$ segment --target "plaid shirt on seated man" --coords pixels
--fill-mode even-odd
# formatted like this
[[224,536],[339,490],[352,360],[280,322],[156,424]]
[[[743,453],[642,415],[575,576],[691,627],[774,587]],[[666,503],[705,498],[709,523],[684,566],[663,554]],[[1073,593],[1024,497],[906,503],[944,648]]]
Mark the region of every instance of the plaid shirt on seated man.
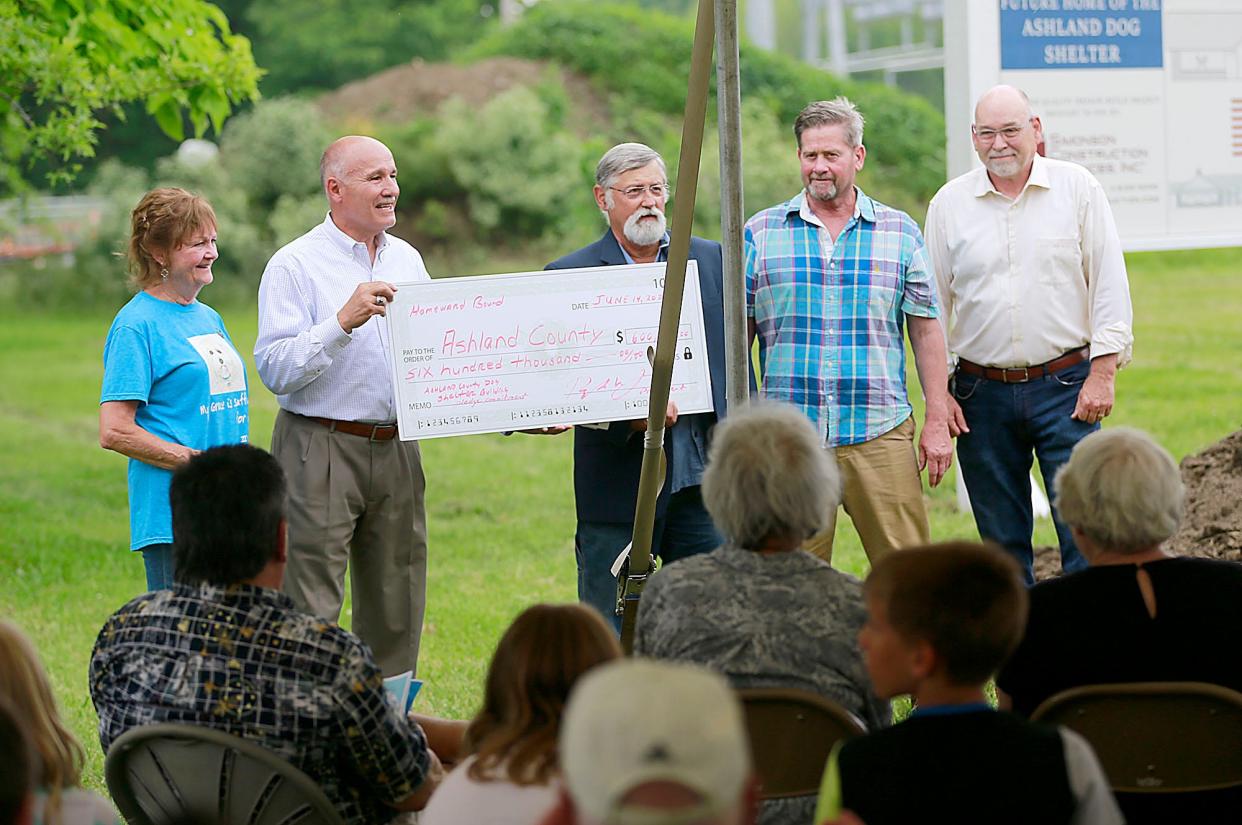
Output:
[[104,750],[131,728],[162,723],[194,725],[236,735],[280,755],[317,782],[349,825],[381,824],[422,805],[443,771],[423,732],[387,699],[381,672],[368,648],[355,634],[300,610],[279,590],[285,562],[284,479],[273,457],[254,447],[237,445],[206,450],[176,472],[171,487],[176,585],[171,589],[150,592],[128,602],[108,619],[97,638],[90,663],[89,682]]
[[90,690],[99,713],[101,742],[105,749],[129,728],[156,723],[190,724],[220,730],[246,739],[279,754],[316,781],[349,823],[373,823],[392,818],[396,811],[381,804],[407,798],[420,783],[428,765],[424,735],[386,701],[380,672],[364,644],[350,632],[296,609],[291,599],[274,590],[246,585],[228,587],[177,584],[173,590],[152,591],[130,602],[109,619],[99,635],[90,666]]

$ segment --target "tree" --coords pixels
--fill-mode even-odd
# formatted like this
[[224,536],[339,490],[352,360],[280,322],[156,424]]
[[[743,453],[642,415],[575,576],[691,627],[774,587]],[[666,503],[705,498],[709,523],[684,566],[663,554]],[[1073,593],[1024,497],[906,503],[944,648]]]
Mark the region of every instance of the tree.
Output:
[[253,34],[256,55],[268,73],[262,82],[265,95],[286,94],[310,88],[330,89],[415,58],[444,61],[458,48],[474,41],[489,24],[493,5],[486,0],[250,0],[243,17]]
[[24,174],[39,160],[52,162],[46,177],[52,184],[71,180],[81,168],[81,159],[92,157],[103,111],[119,112],[122,104],[140,100],[163,132],[180,141],[185,135],[185,117],[198,137],[210,126],[218,132],[235,105],[257,97],[259,73],[246,38],[233,34],[223,11],[203,0],[0,0],[0,192],[25,188]]

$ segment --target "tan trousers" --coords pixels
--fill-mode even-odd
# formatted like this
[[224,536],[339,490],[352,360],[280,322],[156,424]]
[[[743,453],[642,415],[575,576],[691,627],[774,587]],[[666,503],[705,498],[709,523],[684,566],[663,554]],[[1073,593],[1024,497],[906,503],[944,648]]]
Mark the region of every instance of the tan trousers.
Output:
[[301,609],[337,623],[344,599],[344,580],[347,564],[350,569],[353,618],[352,630],[370,646],[385,677],[416,668],[424,612],[427,551],[424,503],[425,482],[417,442],[379,441],[331,430],[317,423],[281,410],[277,417],[272,436],[272,452],[286,473],[289,487],[289,558],[283,589]]
[[[843,486],[843,505],[861,539],[868,560],[873,563],[883,554],[894,549],[929,543],[930,533],[914,445],[915,421],[910,417],[891,431],[867,442],[833,448]],[[822,531],[806,541],[803,548],[830,563],[837,515],[834,509],[831,519]]]

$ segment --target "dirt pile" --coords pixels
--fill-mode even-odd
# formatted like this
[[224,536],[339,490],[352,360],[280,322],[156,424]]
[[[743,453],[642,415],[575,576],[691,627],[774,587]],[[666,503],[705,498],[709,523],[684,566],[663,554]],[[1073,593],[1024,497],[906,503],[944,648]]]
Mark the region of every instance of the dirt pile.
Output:
[[432,115],[447,99],[458,98],[477,109],[497,95],[516,86],[534,86],[549,78],[559,79],[576,108],[571,123],[576,128],[596,128],[609,121],[607,103],[585,78],[545,62],[513,58],[490,58],[467,64],[429,63],[417,59],[345,85],[320,97],[317,102],[324,114],[335,122],[350,124],[365,122],[403,123],[415,117]]
[[1242,561],[1242,429],[1195,455],[1186,457],[1181,463],[1181,472],[1187,495],[1185,515],[1180,532],[1166,545],[1169,551],[1178,554]]
[[[1186,506],[1181,529],[1165,546],[1168,551],[1177,555],[1213,558],[1242,562],[1242,429],[1200,452],[1184,458],[1179,467],[1186,490]],[[1049,578],[1060,574],[1059,554],[1055,547],[1036,548],[1035,570],[1037,579]]]

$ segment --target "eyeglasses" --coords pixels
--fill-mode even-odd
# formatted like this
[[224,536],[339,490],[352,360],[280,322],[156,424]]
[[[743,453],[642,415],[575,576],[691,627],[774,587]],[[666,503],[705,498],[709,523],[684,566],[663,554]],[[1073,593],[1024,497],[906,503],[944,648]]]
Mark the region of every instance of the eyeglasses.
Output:
[[629,187],[623,189],[609,186],[609,188],[622,194],[629,200],[640,200],[644,194],[649,191],[654,199],[662,199],[670,194],[670,188],[667,184],[655,183],[648,185],[637,185]]
[[983,128],[979,128],[972,126],[972,131],[976,139],[981,142],[991,144],[999,133],[1007,142],[1018,137],[1027,126],[1033,123],[1033,117],[1026,122],[1018,126],[1010,126],[999,129]]

